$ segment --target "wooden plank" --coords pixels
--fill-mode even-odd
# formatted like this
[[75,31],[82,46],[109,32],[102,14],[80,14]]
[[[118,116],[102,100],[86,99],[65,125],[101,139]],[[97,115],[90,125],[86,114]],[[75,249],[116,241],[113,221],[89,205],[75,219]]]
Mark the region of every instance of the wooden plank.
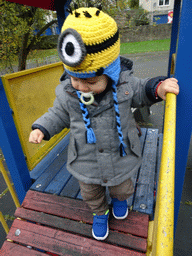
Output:
[[81,192],[80,190],[76,197],[76,199],[84,200],[83,199],[81,193]]
[[45,170],[46,172],[47,167],[51,165],[55,159],[59,157],[61,153],[64,149],[64,148],[68,147],[69,142],[70,132],[69,132],[47,155],[43,158],[40,162],[30,173],[30,175],[33,180],[37,180],[42,174]]
[[59,195],[63,189],[66,185],[69,180],[72,176],[68,171],[66,168],[66,163],[55,177],[50,183],[44,191],[46,193],[54,194]]
[[12,255],[21,256],[45,256],[48,254],[40,252],[36,250],[30,249],[24,246],[11,242],[5,241],[0,251],[0,256],[14,256]]
[[[141,128],[141,131],[142,135],[140,136],[140,140],[142,152],[143,152],[144,147],[145,143],[146,136],[147,132],[147,129],[145,128]],[[133,204],[133,200],[135,196],[135,191],[134,194],[127,199],[127,203],[129,208],[130,209]],[[136,188],[136,184],[139,171],[141,170],[139,169],[132,178],[134,188]]]
[[114,230],[131,234],[136,236],[140,236],[144,238],[147,238],[148,234],[148,230],[149,216],[147,215],[142,214],[138,212],[130,211],[128,217],[125,219],[120,221],[114,218],[110,219],[110,228]]
[[80,190],[79,184],[77,179],[72,176],[71,177],[63,189],[60,194],[60,196],[64,196],[74,198],[76,198]]
[[156,177],[156,185],[155,183],[156,193],[157,191],[158,185],[158,181],[160,168],[161,160],[161,156],[163,141],[163,134],[159,134],[158,139],[158,144],[157,159],[157,168],[156,172],[157,170]]
[[[82,223],[64,218],[57,217],[52,215],[49,215],[41,212],[36,212],[28,210],[21,208],[17,208],[16,213],[15,211],[15,216],[23,219],[26,220],[39,223],[47,226],[56,228],[73,233],[91,238],[92,238],[92,226],[84,223]],[[120,246],[127,247],[131,249],[143,252],[146,252],[147,246],[147,240],[140,237],[136,237],[132,235],[128,234],[126,234],[110,230],[109,236],[108,237],[105,241],[105,242],[113,244]],[[109,224],[109,228],[111,228],[110,226]]]
[[[121,248],[120,247],[108,244],[95,240],[73,234],[55,229],[54,229],[39,225],[37,225],[16,219],[13,223],[7,238],[19,243],[27,244],[33,247],[53,253],[61,255],[65,255],[70,252],[76,253],[79,255],[100,255],[113,256],[119,255],[117,256],[126,255],[145,255],[145,254],[127,249]],[[15,236],[15,232],[19,229],[21,234],[19,236]]]
[[[82,221],[91,225],[93,220],[92,214],[86,203],[81,200],[74,199],[57,196],[38,192],[29,190],[27,193],[22,205],[24,208],[46,213],[61,217],[68,218],[73,220]],[[136,212],[130,212],[128,217],[124,220],[119,221],[119,220],[112,219],[110,224],[111,230],[116,230],[145,238],[147,238],[148,228],[148,223],[149,219],[148,215],[143,214]]]
[[[158,141],[157,154],[157,158],[156,173],[155,177],[154,190],[154,198],[155,196],[154,201],[155,201],[154,204],[154,209],[156,206],[155,207],[157,194],[158,185],[158,181],[160,169],[161,161],[162,146],[163,144],[163,135],[162,133],[158,135]],[[154,220],[155,210],[154,210],[152,215],[150,215],[150,220]]]
[[46,188],[57,174],[60,170],[65,164],[67,159],[67,147],[64,148],[64,149],[58,157],[54,159],[54,160],[51,165],[49,165],[43,174],[35,181],[31,187],[31,189],[33,189],[37,191],[44,191]]
[[155,176],[156,162],[157,146],[158,130],[156,129],[148,129],[143,155],[143,161],[140,169],[137,187],[136,189],[136,193],[133,208],[133,210],[142,212],[147,214],[152,215],[153,211],[154,203],[154,184]]
[[142,152],[143,152],[145,141],[147,133],[148,128],[147,130],[147,128],[141,128],[142,135],[140,136],[140,140]]

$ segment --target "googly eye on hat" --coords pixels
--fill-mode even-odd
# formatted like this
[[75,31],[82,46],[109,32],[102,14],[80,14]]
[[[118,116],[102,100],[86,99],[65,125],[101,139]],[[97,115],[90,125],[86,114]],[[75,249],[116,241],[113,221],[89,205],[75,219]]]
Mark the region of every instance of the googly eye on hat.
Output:
[[84,59],[86,55],[86,49],[82,40],[81,36],[76,30],[69,28],[62,33],[59,39],[58,47],[59,51],[58,50],[59,56],[63,62],[65,64],[69,66],[74,67],[80,64]]

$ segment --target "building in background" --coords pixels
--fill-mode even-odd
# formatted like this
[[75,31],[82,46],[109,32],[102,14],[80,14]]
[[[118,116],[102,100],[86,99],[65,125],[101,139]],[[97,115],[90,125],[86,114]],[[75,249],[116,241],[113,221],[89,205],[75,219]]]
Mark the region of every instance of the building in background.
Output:
[[[46,30],[42,35],[41,33],[41,36],[45,36],[58,35],[60,34],[59,25],[58,27],[58,22],[57,22],[48,28]],[[51,22],[52,20],[57,19],[56,12],[57,11],[51,11],[49,10],[45,18],[47,23]],[[33,31],[36,33],[39,31],[36,29]]]
[[174,4],[174,0],[139,0],[139,5],[144,9],[148,11],[151,19],[151,23],[161,24],[168,23],[172,23],[173,11]]

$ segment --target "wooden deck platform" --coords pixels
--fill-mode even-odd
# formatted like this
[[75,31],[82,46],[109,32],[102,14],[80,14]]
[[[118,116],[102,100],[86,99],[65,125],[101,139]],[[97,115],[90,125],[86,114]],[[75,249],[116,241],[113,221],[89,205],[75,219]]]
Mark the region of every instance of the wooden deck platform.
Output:
[[[15,213],[15,216],[19,218],[14,221],[7,238],[13,242],[6,242],[2,248],[3,255],[46,255],[45,252],[53,253],[57,255],[116,255],[144,255],[147,249],[147,241],[148,225],[149,219],[148,215],[135,212],[131,212],[126,220],[115,220],[114,218],[110,218],[109,224],[110,228],[110,235],[103,243],[92,238],[91,230],[92,220],[92,213],[82,200],[72,199],[29,190],[21,208],[18,208]],[[37,249],[44,251],[39,253]],[[27,254],[24,254],[25,250]]]
[[145,255],[147,248],[147,241],[149,220],[153,218],[157,180],[159,167],[162,138],[162,134],[159,135],[157,129],[144,129],[140,138],[143,151],[143,162],[139,172],[134,176],[135,193],[128,201],[130,212],[128,216],[125,220],[116,220],[110,215],[109,225],[110,231],[108,238],[104,241],[97,241],[92,238],[92,214],[90,210],[82,200],[79,187],[77,180],[70,175],[66,169],[67,149],[69,134],[51,151],[31,173],[31,176],[34,182],[30,190],[28,191],[21,207],[16,210],[15,215],[18,218],[14,221],[6,240],[0,252],[0,256],[17,255],[83,255]]

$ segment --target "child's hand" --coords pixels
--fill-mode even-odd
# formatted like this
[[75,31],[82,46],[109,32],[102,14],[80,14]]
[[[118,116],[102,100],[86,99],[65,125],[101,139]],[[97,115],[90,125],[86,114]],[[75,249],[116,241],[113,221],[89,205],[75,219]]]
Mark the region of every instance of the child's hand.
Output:
[[34,144],[41,143],[42,139],[43,139],[44,135],[39,129],[36,129],[34,130],[30,133],[29,140],[30,143],[36,143]]
[[157,89],[157,95],[164,100],[166,100],[166,95],[168,92],[173,93],[177,95],[179,94],[179,89],[178,80],[174,78],[169,78],[165,80],[159,85],[159,87]]

